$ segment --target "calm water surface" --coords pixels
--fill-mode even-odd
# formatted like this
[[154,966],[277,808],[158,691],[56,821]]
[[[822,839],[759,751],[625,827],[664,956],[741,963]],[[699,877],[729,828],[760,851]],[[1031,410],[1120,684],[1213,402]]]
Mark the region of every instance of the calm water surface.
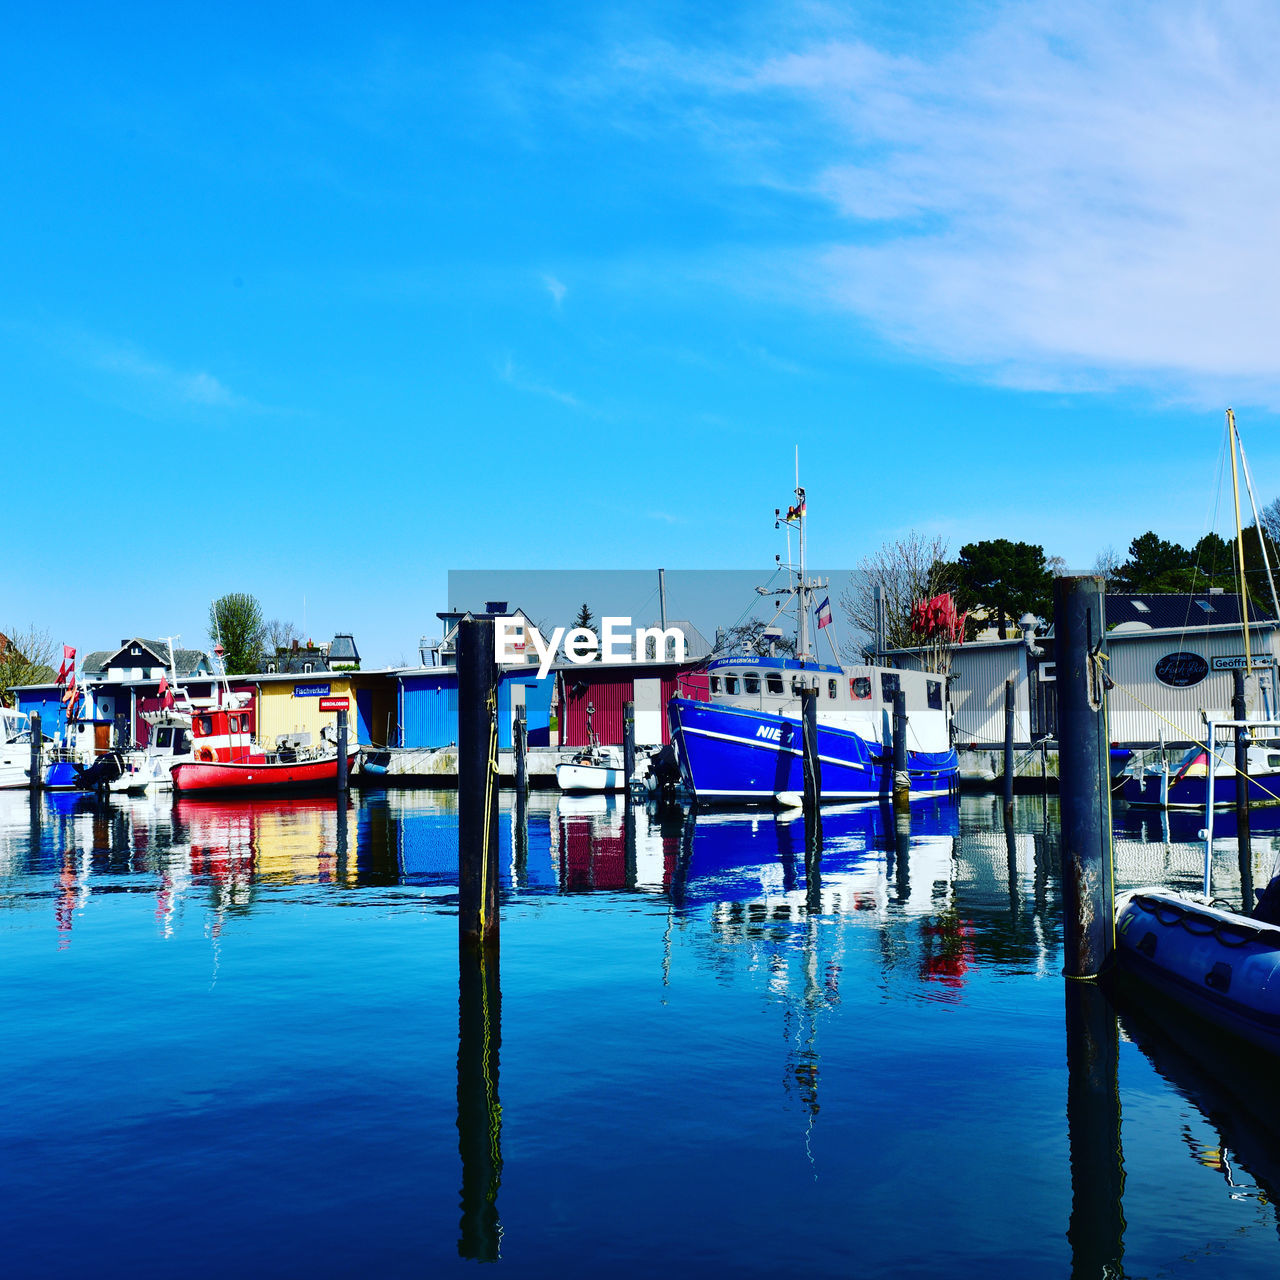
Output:
[[[459,968],[456,915],[456,802],[450,793],[412,792],[235,805],[0,795],[0,1145],[0,1232],[6,1276],[430,1275],[491,1261],[511,1275],[655,1274],[984,1275],[1274,1276],[1280,1159],[1273,1103],[1230,1065],[1211,1071],[1143,1007],[1121,1004],[1117,1061],[1105,1049],[1117,1021],[1110,1004],[1066,1011],[1054,801],[1024,800],[1008,833],[989,797],[915,807],[909,832],[876,806],[825,813],[820,836],[770,814],[662,818],[602,800],[534,796],[520,813],[504,794],[501,969]],[[1198,884],[1201,864],[1194,826],[1120,817],[1119,881]],[[1240,885],[1230,841],[1217,854],[1220,893]],[[1268,875],[1278,839],[1263,832],[1254,841],[1259,884]]]

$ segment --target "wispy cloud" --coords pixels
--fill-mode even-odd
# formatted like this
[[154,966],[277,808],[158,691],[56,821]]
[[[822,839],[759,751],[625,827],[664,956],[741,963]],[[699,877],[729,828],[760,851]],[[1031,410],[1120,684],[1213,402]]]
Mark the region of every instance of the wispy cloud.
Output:
[[259,407],[250,400],[234,392],[214,374],[202,370],[183,371],[146,355],[134,347],[110,343],[97,339],[89,339],[85,348],[87,362],[96,369],[137,382],[166,399],[186,405],[226,409],[251,409]]
[[687,518],[664,511],[651,511],[647,513],[649,519],[672,525],[687,523]]
[[584,407],[579,399],[570,393],[562,391],[527,376],[514,362],[509,355],[498,368],[498,375],[505,382],[520,391],[550,398],[575,409],[580,409]]
[[1054,4],[1037,1],[995,7],[986,23],[912,58],[850,34],[849,23],[771,35],[772,47],[699,49],[657,44],[618,53],[614,64],[645,119],[661,118],[664,101],[672,128],[694,118],[708,141],[733,136],[731,181],[806,195],[831,214],[823,240],[778,251],[795,268],[793,293],[854,313],[894,343],[1016,385],[1072,388],[1140,382],[1195,396],[1219,397],[1228,386],[1280,398],[1280,345],[1274,340],[1280,295],[1280,131],[1280,83],[1271,70],[1280,58],[1280,10],[1261,3]]
[[554,301],[556,308],[560,309],[567,291],[567,286],[555,276],[545,273],[542,277],[542,282]]

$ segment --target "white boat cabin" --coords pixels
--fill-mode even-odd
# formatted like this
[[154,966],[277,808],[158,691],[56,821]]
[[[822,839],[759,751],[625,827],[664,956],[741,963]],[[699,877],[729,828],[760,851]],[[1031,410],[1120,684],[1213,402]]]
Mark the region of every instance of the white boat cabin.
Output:
[[861,665],[846,667],[794,659],[744,655],[715,660],[707,666],[711,702],[796,719],[800,718],[800,690],[806,686],[818,689],[817,713],[820,724],[853,730],[866,740],[883,744],[890,743],[894,696],[900,689],[905,695],[911,749],[942,753],[951,747],[945,678],[935,673]]

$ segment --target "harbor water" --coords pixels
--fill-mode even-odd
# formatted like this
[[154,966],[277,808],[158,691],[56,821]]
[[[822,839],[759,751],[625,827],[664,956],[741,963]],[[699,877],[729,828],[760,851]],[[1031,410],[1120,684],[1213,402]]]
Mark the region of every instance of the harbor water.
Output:
[[[1208,1067],[1161,1011],[1128,997],[1081,1015],[1063,980],[1056,800],[1020,797],[1010,829],[991,796],[915,804],[908,824],[877,805],[825,810],[819,830],[775,813],[659,814],[612,799],[502,794],[502,953],[482,970],[458,963],[456,797],[442,791],[230,803],[0,794],[0,1146],[0,1219],[6,1276],[437,1275],[489,1263],[514,1276],[612,1275],[1017,1276],[1273,1276],[1279,1264],[1280,1145],[1273,1103],[1244,1066]],[[1118,816],[1117,883],[1199,886],[1202,866],[1194,819]],[[1115,1054],[1068,1060],[1068,1041],[1119,1018]],[[1214,859],[1217,892],[1239,892],[1234,843],[1225,838]],[[1280,839],[1255,830],[1255,881],[1266,883]]]

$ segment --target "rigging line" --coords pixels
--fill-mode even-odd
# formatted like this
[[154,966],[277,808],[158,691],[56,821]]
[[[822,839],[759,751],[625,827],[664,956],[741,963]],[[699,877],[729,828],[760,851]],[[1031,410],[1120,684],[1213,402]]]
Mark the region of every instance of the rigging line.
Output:
[[1242,523],[1241,518],[1236,453],[1235,445],[1238,438],[1233,410],[1229,406],[1226,415],[1231,437],[1230,441],[1234,505],[1235,511],[1237,557],[1239,570],[1240,608],[1242,620],[1246,665],[1245,670],[1247,675],[1252,670],[1247,591],[1247,582],[1245,571]]
[[[1240,460],[1259,541],[1260,548],[1272,599],[1275,616],[1280,620],[1280,600],[1277,596],[1277,592],[1266,545],[1263,523],[1258,510],[1250,471],[1242,440],[1240,440]],[[1237,429],[1237,439],[1239,439],[1239,434]]]
[[[1210,512],[1207,512],[1205,535],[1216,532],[1220,510],[1225,470],[1226,450],[1229,433],[1224,430],[1217,463],[1217,479],[1210,496]],[[1183,648],[1189,627],[1190,611],[1194,601],[1189,597],[1195,594],[1193,590],[1187,600],[1183,623],[1178,640],[1178,649]],[[1203,550],[1197,550],[1196,565],[1193,571],[1193,587]],[[1213,570],[1216,574],[1216,560]]]

